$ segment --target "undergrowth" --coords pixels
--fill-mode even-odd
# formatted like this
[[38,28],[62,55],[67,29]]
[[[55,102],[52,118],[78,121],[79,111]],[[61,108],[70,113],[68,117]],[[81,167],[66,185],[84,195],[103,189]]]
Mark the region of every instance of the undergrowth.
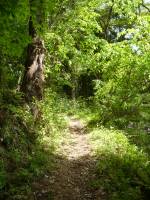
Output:
[[114,129],[112,121],[109,121],[110,126],[104,127],[101,122],[99,116],[99,110],[84,101],[80,100],[80,101],[74,103],[74,107],[71,108],[72,112],[77,117],[84,121],[87,125],[87,130],[89,133],[89,139],[90,139],[93,151],[93,156],[96,157],[97,162],[96,169],[96,179],[91,184],[95,189],[102,190],[106,195],[106,199],[111,200],[145,200],[149,199],[150,193],[150,147],[149,149],[150,136],[147,132],[141,129],[136,126],[127,128],[121,130],[117,129],[117,125]]
[[[34,192],[32,187],[32,183],[39,178],[44,176],[46,173],[50,173],[55,166],[53,160],[53,155],[56,154],[60,144],[65,137],[63,136],[67,133],[65,116],[66,110],[65,105],[61,98],[54,93],[50,90],[45,92],[45,99],[40,102],[35,102],[36,107],[39,111],[39,116],[35,118],[31,113],[30,106],[23,104],[18,104],[14,105],[11,101],[3,103],[1,106],[1,114],[3,111],[3,122],[1,125],[0,146],[0,199],[13,200],[21,200],[30,198],[34,200]],[[13,94],[12,99],[13,99],[15,94]]]
[[93,187],[103,189],[108,195],[107,199],[114,200],[141,200],[148,199],[150,192],[150,167],[149,156],[145,152],[141,150],[135,145],[130,143],[128,139],[125,135],[124,132],[112,129],[107,129],[102,127],[93,130],[90,134],[90,138],[92,145],[94,154],[97,159],[96,180],[92,183]]
[[1,113],[3,113],[3,122],[1,127],[0,146],[0,199],[13,200],[34,199],[34,190],[32,186],[33,182],[37,181],[46,174],[51,172],[55,166],[53,158],[57,155],[61,144],[64,140],[68,140],[67,117],[69,115],[79,118],[87,124],[87,130],[89,133],[94,156],[97,158],[96,177],[95,181],[91,183],[93,187],[104,190],[108,196],[107,199],[114,200],[144,200],[148,199],[150,192],[150,179],[149,144],[150,138],[148,134],[137,129],[129,128],[122,131],[112,127],[106,128],[102,127],[100,122],[98,122],[99,112],[92,104],[83,100],[74,101],[60,96],[48,88],[45,92],[44,100],[35,103],[40,112],[40,114],[35,120],[28,105],[15,104],[10,101],[1,108]]

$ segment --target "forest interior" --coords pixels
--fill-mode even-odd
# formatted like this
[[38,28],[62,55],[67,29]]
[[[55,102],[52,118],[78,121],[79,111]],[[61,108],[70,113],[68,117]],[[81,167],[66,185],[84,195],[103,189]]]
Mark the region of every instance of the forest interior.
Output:
[[0,0],[0,200],[148,200],[150,196],[150,0]]

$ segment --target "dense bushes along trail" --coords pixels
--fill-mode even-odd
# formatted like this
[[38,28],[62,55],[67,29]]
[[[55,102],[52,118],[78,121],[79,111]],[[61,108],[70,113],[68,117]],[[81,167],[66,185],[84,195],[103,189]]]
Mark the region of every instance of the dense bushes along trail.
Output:
[[[149,35],[150,29],[150,0],[120,0],[116,1],[96,0],[15,0],[0,0],[0,25],[1,29],[0,40],[0,173],[0,200],[17,200],[58,199],[86,199],[129,200],[145,200],[150,198],[150,164],[149,160],[150,150],[150,48],[150,39]],[[70,114],[87,121],[88,133],[83,131],[85,126],[74,118],[69,118],[68,129],[64,118]]]
[[129,142],[129,140],[124,132],[118,130],[99,127],[95,128],[90,131],[86,131],[86,125],[80,120],[73,117],[67,117],[69,138],[68,135],[66,135],[58,150],[55,152],[53,160],[55,164],[55,168],[38,183],[33,183],[33,188],[36,199],[50,200],[48,199],[57,200],[107,200],[121,200],[119,199],[128,200],[147,200],[149,193],[150,180],[148,155]]

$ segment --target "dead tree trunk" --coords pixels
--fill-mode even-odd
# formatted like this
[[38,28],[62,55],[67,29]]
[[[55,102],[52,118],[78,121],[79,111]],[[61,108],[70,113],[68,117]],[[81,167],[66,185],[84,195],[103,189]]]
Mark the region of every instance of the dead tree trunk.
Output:
[[29,25],[29,34],[32,38],[32,43],[28,45],[27,52],[27,56],[25,66],[25,70],[23,79],[22,84],[21,90],[23,91],[25,96],[25,100],[28,102],[32,102],[32,99],[35,98],[39,100],[41,100],[43,95],[43,89],[44,75],[43,71],[44,67],[44,53],[45,55],[44,41],[36,35],[36,32],[33,26],[32,19],[33,18],[30,18]]

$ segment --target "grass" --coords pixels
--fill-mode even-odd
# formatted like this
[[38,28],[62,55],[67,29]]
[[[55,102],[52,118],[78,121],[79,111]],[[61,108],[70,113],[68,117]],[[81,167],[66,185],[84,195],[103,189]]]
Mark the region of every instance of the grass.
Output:
[[99,117],[99,113],[97,109],[91,106],[87,106],[86,102],[81,101],[74,103],[74,111],[75,115],[84,121],[87,125],[88,130],[89,134],[89,139],[91,143],[93,151],[93,155],[97,158],[96,175],[97,175],[95,181],[91,183],[92,186],[103,191],[107,195],[106,199],[111,200],[145,200],[149,199],[150,193],[150,136],[147,132],[135,127],[133,128],[127,128],[123,130],[118,130],[116,126],[116,128],[110,126],[106,128],[102,126]]
[[93,149],[93,153],[97,158],[97,169],[96,173],[98,178],[92,183],[94,187],[99,188],[103,188],[108,195],[107,199],[114,200],[141,200],[148,199],[150,192],[150,167],[149,156],[141,150],[135,145],[130,143],[124,132],[116,130],[112,130],[102,127],[93,130],[90,134],[90,139]]
[[129,128],[125,130],[125,134],[129,139],[130,142],[137,145],[139,148],[140,149],[150,155],[150,134],[146,131],[140,129],[130,128],[129,130]]
[[[60,154],[60,145],[65,142],[71,142],[67,129],[67,116],[72,115],[80,119],[88,125],[89,138],[93,150],[93,154],[97,159],[96,173],[97,175],[95,181],[91,183],[93,187],[104,190],[107,195],[107,200],[144,200],[149,199],[150,193],[150,165],[149,158],[150,154],[149,147],[150,138],[148,134],[135,129],[128,129],[124,131],[117,130],[113,128],[104,128],[98,123],[99,119],[99,114],[95,107],[90,106],[84,101],[70,101],[66,98],[62,98],[50,90],[46,90],[44,101],[39,102],[38,106],[42,114],[35,125],[33,118],[27,109],[23,110],[14,107],[3,129],[4,133],[3,135],[7,148],[0,146],[1,161],[0,162],[0,185],[1,199],[8,199],[15,200],[26,199],[34,194],[31,186],[32,182],[41,177],[46,173],[50,173],[55,166],[53,159],[55,155]],[[22,122],[20,124],[20,115],[21,117]]]
[[[0,159],[1,157],[0,166],[0,199],[13,200],[18,200],[23,199],[34,198],[33,196],[32,183],[37,180],[41,177],[43,177],[45,173],[50,173],[54,169],[55,165],[53,159],[58,150],[60,145],[67,137],[66,120],[65,121],[66,111],[65,102],[55,94],[50,91],[46,93],[44,101],[38,102],[38,107],[42,115],[35,121],[29,110],[28,106],[24,108],[20,107],[13,107],[13,111],[8,108],[8,115],[7,120],[4,124],[2,128],[3,136],[2,134],[2,139],[5,143],[5,146],[0,144]],[[8,106],[12,109],[11,105]]]
[[90,183],[96,188],[104,190],[107,195],[107,200],[144,200],[149,199],[150,193],[150,161],[149,146],[149,142],[150,136],[144,133],[140,130],[134,129],[127,129],[123,131],[114,129],[113,127],[107,128],[101,126],[98,122],[99,114],[95,107],[89,106],[86,102],[82,101],[70,101],[62,99],[61,103],[59,102],[61,109],[61,116],[72,115],[80,119],[88,125],[90,134],[90,139],[93,150],[93,154],[97,157],[97,164],[96,171],[97,177],[93,183]]

